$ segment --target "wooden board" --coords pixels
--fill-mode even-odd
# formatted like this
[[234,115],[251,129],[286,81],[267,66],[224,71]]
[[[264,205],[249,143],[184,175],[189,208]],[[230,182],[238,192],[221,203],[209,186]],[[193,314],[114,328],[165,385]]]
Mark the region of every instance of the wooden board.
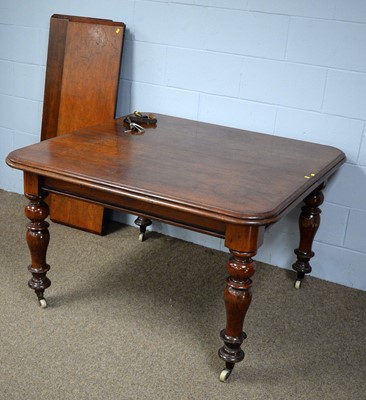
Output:
[[[115,116],[119,77],[125,27],[123,23],[100,19],[59,15],[52,15],[50,27],[42,125],[41,140],[49,139],[81,128],[98,124]],[[83,201],[70,199],[57,195],[52,195],[50,202],[50,220],[103,235],[104,207],[97,205],[92,205]]]

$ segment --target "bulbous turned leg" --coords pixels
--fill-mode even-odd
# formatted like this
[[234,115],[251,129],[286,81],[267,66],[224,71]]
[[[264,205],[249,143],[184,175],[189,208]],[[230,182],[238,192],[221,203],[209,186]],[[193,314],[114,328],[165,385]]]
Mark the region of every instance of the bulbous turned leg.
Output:
[[318,207],[324,202],[324,196],[322,192],[324,185],[321,185],[304,200],[305,204],[302,208],[302,211],[299,218],[300,238],[299,247],[294,251],[297,256],[297,261],[291,266],[297,273],[297,278],[295,282],[295,288],[299,288],[305,275],[311,272],[312,269],[310,265],[309,261],[314,255],[312,248],[313,241],[320,224],[320,215],[321,211]]
[[31,256],[31,265],[28,266],[28,270],[31,272],[32,276],[28,283],[29,287],[34,290],[38,298],[40,304],[42,308],[46,308],[47,304],[44,298],[44,292],[51,284],[51,282],[46,275],[50,268],[50,267],[46,262],[46,254],[50,238],[48,229],[49,225],[45,220],[49,214],[49,209],[47,204],[43,201],[46,196],[25,195],[30,200],[29,204],[25,207],[25,214],[30,221],[27,225],[26,237]]
[[133,222],[140,227],[139,239],[140,241],[144,241],[145,239],[146,228],[152,224],[152,221],[146,218],[142,217],[139,217]]
[[243,331],[244,320],[251,301],[251,290],[252,282],[251,278],[255,271],[255,263],[252,259],[256,252],[248,253],[243,253],[231,250],[232,256],[226,265],[230,276],[226,279],[227,286],[225,287],[224,296],[227,320],[225,329],[221,331],[220,335],[225,344],[219,351],[219,356],[226,362],[226,367],[222,372],[220,376],[221,381],[226,381],[235,365],[235,363],[242,361],[245,355],[243,350],[241,349],[241,345],[246,337],[246,335]]

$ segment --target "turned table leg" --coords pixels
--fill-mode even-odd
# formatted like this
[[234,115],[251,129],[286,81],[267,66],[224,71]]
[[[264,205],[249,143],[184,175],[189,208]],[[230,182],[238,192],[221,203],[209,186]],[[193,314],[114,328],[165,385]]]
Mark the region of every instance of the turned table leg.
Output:
[[321,190],[324,188],[324,184],[322,184],[308,196],[304,200],[305,204],[302,208],[302,211],[299,218],[300,240],[298,248],[294,251],[297,256],[297,261],[291,266],[297,273],[297,278],[295,282],[295,288],[299,288],[305,275],[311,272],[312,269],[310,265],[309,260],[314,256],[314,252],[312,250],[312,246],[314,238],[320,224],[320,215],[321,211],[318,207],[324,202],[324,196]]
[[139,239],[141,242],[144,241],[145,238],[146,228],[152,224],[152,221],[146,218],[140,216],[133,222],[140,227]]
[[247,335],[243,332],[243,325],[245,317],[251,301],[251,292],[252,280],[250,279],[253,275],[255,270],[255,263],[252,259],[256,252],[244,253],[230,250],[232,256],[227,264],[227,268],[229,275],[226,281],[227,284],[224,292],[224,296],[226,311],[226,328],[221,331],[220,335],[225,344],[219,351],[219,357],[225,361],[226,366],[220,375],[220,381],[225,382],[230,375],[236,363],[244,359],[244,352],[240,347]]
[[29,287],[34,290],[38,298],[40,304],[43,309],[47,306],[46,300],[44,298],[44,291],[51,285],[51,281],[45,276],[51,267],[46,263],[46,254],[49,242],[49,233],[48,229],[49,225],[45,220],[49,214],[49,210],[48,206],[43,200],[48,195],[40,196],[35,196],[26,194],[25,196],[30,200],[29,204],[25,207],[25,214],[30,221],[27,225],[27,230],[26,237],[31,256],[31,265],[27,268],[31,272],[32,276],[28,283]]

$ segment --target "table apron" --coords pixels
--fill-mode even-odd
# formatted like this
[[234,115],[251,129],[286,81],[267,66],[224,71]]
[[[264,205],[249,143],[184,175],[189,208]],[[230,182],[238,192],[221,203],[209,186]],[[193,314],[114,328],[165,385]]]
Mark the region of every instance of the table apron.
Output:
[[90,187],[75,183],[68,182],[46,177],[40,177],[40,189],[45,192],[54,193],[101,205],[108,208],[122,211],[181,227],[218,237],[225,238],[226,225],[226,221],[209,216],[203,209],[201,216],[199,213],[193,213],[179,207],[173,208],[157,203],[148,202],[141,199],[127,196],[114,191],[96,187]]

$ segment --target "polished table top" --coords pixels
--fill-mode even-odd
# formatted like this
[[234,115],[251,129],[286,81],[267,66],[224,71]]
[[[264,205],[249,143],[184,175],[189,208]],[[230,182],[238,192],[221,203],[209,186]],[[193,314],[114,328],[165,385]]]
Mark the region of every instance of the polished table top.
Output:
[[112,120],[103,124],[54,138],[11,153],[6,160],[10,166],[47,177],[61,179],[82,185],[97,185],[107,191],[117,191],[128,197],[138,198],[152,205],[163,204],[168,207],[180,207],[199,214],[204,211],[218,219],[260,224],[273,223],[336,170],[345,159],[343,152],[332,147],[193,121],[157,114],[158,123],[156,128],[147,128],[144,134],[136,135],[124,132],[128,129],[121,119]]

